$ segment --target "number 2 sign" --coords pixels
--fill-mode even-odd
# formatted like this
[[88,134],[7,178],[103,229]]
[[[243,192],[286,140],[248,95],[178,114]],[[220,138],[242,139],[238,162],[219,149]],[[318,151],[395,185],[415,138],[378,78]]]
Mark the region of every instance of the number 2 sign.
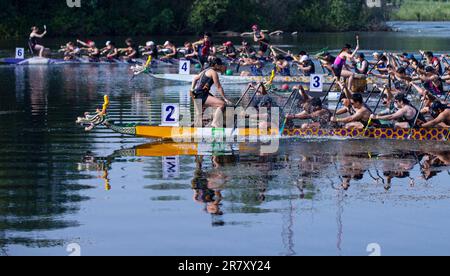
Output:
[[324,76],[322,75],[311,75],[310,84],[310,91],[313,92],[323,92],[323,84]]
[[161,126],[178,126],[179,124],[180,111],[179,104],[162,104],[162,110],[161,114],[162,114],[161,122]]
[[188,60],[180,60],[179,67],[179,74],[182,75],[189,75],[190,73],[190,61]]

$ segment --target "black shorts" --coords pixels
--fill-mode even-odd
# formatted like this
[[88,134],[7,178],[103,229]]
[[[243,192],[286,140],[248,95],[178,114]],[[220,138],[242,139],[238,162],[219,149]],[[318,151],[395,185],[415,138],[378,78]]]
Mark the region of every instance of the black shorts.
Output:
[[206,101],[207,101],[208,97],[212,96],[213,98],[213,96],[210,92],[202,91],[194,91],[193,93],[194,99],[199,100],[197,99],[201,99],[202,101],[202,105],[205,105]]
[[341,78],[343,67],[337,68],[334,64],[332,67],[333,72],[335,76],[335,77],[340,78]]

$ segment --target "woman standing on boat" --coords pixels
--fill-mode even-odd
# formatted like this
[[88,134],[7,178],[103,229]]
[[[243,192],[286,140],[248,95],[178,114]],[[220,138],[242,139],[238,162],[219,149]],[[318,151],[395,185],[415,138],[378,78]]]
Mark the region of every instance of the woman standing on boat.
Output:
[[[213,121],[210,126],[214,128],[222,127],[219,122],[223,121],[223,111],[226,104],[231,105],[231,101],[228,100],[225,95],[224,90],[220,82],[219,76],[219,72],[223,74],[226,70],[226,66],[224,66],[221,59],[216,57],[211,59],[209,63],[209,67],[203,71],[197,76],[194,78],[190,92],[194,100],[196,100],[195,104],[197,108],[197,101],[201,100],[203,109],[205,107],[217,108],[217,109],[214,115]],[[210,91],[214,84],[216,86],[217,90],[222,96],[224,100],[219,99],[213,96]],[[196,122],[201,121],[200,118],[196,118]],[[196,111],[200,114],[200,108]]]
[[332,71],[333,75],[337,78],[338,82],[341,77],[348,79],[348,86],[347,86],[351,91],[351,88],[353,84],[354,73],[349,70],[345,69],[347,61],[353,61],[353,60],[357,53],[359,49],[359,36],[356,36],[357,45],[354,51],[352,51],[352,47],[348,44],[344,47],[336,58],[332,66]]
[[45,24],[44,26],[44,32],[40,34],[39,33],[39,29],[37,26],[33,26],[31,29],[31,33],[29,37],[29,46],[31,50],[33,53],[33,55],[35,51],[39,53],[39,57],[43,57],[43,53],[45,49],[45,47],[37,43],[39,38],[43,38],[47,33],[47,30]]
[[254,36],[254,41],[258,43],[259,43],[260,48],[259,49],[259,54],[262,56],[267,52],[268,48],[269,42],[267,39],[265,34],[260,29],[258,25],[253,25],[252,28]]

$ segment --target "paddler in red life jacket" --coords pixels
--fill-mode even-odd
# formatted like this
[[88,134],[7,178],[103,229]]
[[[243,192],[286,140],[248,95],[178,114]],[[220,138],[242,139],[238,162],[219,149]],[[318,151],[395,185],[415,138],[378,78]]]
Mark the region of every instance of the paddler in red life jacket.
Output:
[[443,74],[441,62],[439,58],[434,56],[435,55],[431,52],[425,52],[421,51],[421,52],[424,56],[426,59],[427,65],[432,67],[437,75],[442,75],[442,72]]
[[211,56],[215,56],[216,54],[216,49],[212,41],[212,35],[208,32],[204,34],[203,39],[199,40],[192,45],[198,49],[199,57],[199,59],[202,65],[203,65],[208,62],[208,58]]

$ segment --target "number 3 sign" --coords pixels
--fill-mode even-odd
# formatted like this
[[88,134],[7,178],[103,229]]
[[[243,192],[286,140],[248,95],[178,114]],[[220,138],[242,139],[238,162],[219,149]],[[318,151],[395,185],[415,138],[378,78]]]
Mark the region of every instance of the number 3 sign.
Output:
[[324,76],[322,75],[311,75],[310,84],[310,91],[313,92],[323,92],[323,82]]
[[179,104],[162,104],[162,110],[161,114],[162,114],[161,122],[161,126],[179,126],[179,122],[180,112]]

